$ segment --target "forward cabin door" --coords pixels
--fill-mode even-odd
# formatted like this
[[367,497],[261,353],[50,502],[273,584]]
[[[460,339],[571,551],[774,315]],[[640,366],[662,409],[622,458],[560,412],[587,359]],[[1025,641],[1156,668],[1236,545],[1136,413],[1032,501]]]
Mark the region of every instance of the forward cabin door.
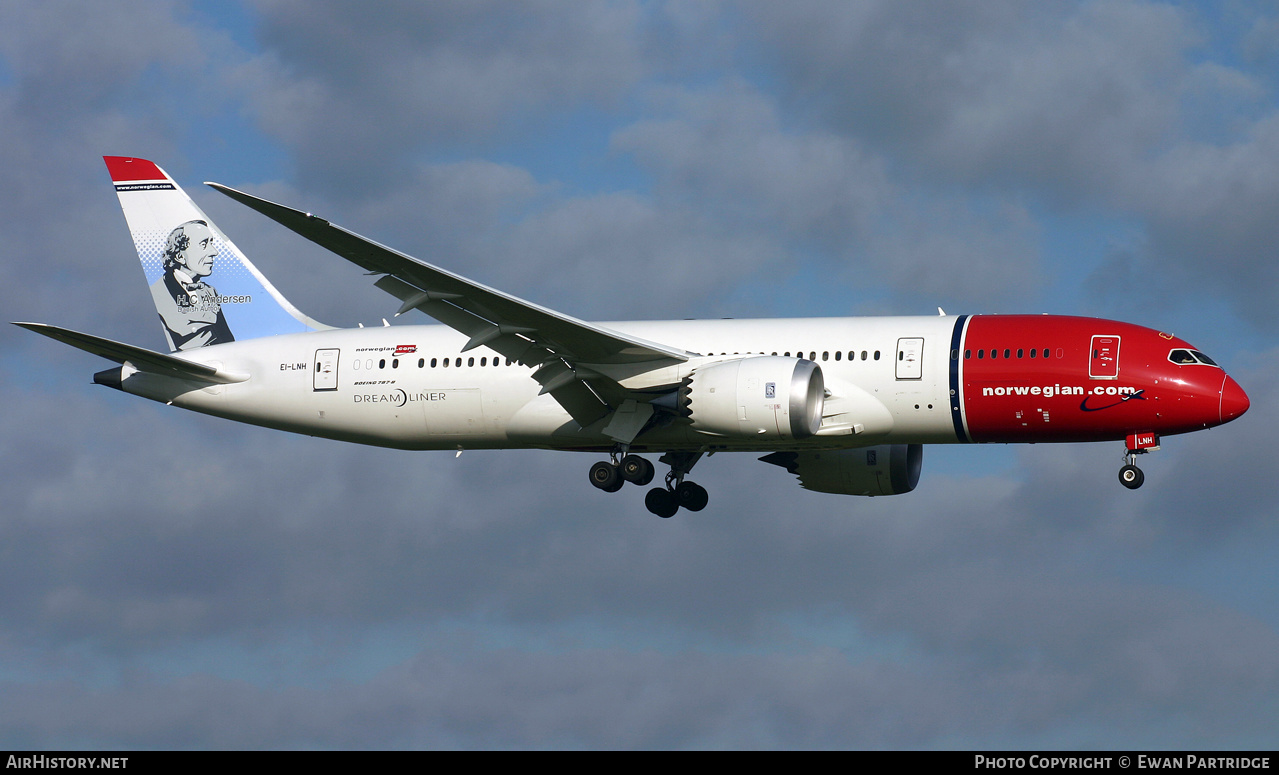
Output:
[[1094,335],[1091,340],[1091,347],[1089,363],[1089,377],[1095,379],[1118,379],[1119,363],[1120,336]]

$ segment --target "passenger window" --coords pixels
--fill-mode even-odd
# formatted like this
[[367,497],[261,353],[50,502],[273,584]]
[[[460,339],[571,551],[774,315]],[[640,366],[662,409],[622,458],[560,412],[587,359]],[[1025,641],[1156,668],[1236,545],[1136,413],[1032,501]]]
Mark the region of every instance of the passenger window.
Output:
[[475,364],[475,360],[472,356],[468,358],[468,364],[467,362],[468,367],[473,367]]
[[1024,354],[1024,350],[1020,347],[1017,351],[1017,357],[1018,359],[1022,359]]
[[385,359],[380,359],[378,363],[378,368],[380,369],[384,369],[386,364]]
[[879,361],[881,356],[881,352],[877,350],[878,351],[874,351],[874,360]]
[[823,351],[822,356],[822,360],[826,362],[829,358],[829,352],[827,351]]
[[965,356],[964,354],[965,359],[971,359],[972,355],[972,353],[971,349],[966,349],[965,352]]
[[396,358],[392,360],[392,368],[397,369],[398,369],[398,362],[399,364],[398,358]]

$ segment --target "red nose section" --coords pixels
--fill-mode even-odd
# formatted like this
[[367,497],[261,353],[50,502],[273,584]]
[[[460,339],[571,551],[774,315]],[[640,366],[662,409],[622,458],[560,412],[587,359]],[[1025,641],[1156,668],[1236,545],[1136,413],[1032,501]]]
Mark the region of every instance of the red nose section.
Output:
[[1244,414],[1250,408],[1250,402],[1247,396],[1240,386],[1230,377],[1226,375],[1221,389],[1220,410],[1220,422],[1226,423]]

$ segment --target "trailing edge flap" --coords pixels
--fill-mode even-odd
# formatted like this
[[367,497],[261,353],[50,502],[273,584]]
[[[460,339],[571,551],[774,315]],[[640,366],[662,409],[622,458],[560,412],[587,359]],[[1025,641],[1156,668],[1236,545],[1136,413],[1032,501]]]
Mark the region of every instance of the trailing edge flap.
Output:
[[16,325],[88,352],[122,364],[127,362],[140,371],[165,376],[214,384],[227,384],[247,381],[248,375],[222,371],[213,367],[189,361],[173,356],[71,330],[45,324],[18,322]]
[[[210,186],[321,246],[374,273],[390,275],[400,282],[379,281],[378,286],[405,302],[401,312],[416,308],[472,338],[467,348],[485,345],[506,355],[515,345],[533,343],[572,364],[632,364],[652,361],[683,362],[690,357],[686,351],[632,337],[567,316],[472,281],[379,244],[318,217],[211,182]],[[521,358],[525,362],[536,366],[541,360]]]

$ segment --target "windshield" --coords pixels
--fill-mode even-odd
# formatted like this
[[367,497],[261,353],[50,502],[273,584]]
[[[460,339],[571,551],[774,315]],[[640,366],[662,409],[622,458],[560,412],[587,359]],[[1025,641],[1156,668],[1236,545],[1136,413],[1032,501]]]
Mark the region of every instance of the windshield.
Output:
[[1179,364],[1202,364],[1212,366],[1218,366],[1215,362],[1207,356],[1198,351],[1180,348],[1171,350],[1168,357],[1171,362]]

